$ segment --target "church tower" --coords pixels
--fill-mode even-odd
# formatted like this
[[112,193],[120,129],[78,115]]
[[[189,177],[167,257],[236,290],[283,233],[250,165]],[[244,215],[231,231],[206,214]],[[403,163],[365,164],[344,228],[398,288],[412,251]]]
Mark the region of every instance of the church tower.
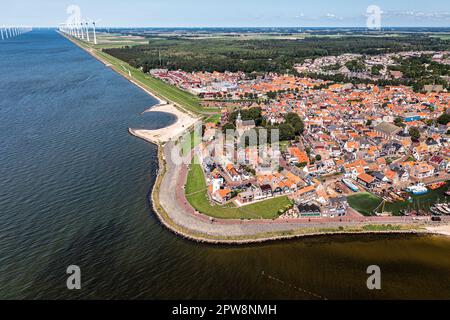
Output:
[[242,130],[243,128],[243,123],[240,111],[240,109],[236,120],[236,128],[238,132]]

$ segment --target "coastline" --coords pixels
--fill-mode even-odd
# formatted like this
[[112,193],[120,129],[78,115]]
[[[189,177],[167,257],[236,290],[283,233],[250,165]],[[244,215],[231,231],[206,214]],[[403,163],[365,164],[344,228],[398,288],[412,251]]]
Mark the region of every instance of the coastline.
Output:
[[135,129],[129,128],[129,132],[134,135],[142,138],[157,145],[165,143],[180,136],[190,128],[196,124],[200,119],[193,117],[186,113],[182,112],[173,105],[174,104],[167,103],[163,104],[159,104],[151,107],[142,113],[155,112],[162,112],[170,114],[176,117],[176,121],[172,124],[163,128],[153,130],[139,129]]
[[[169,103],[159,98],[157,93],[151,92],[120,70],[116,70],[112,65],[93,52],[91,48],[82,45],[69,37],[62,35],[77,46],[81,48],[143,90],[148,94],[159,101],[159,105],[154,106],[144,112],[158,111],[165,108],[173,108],[171,113],[177,117],[176,123],[171,126],[157,130],[140,130],[128,129],[129,133],[148,142],[155,144],[158,148],[158,171],[156,180],[151,193],[151,198],[153,209],[159,220],[165,227],[174,233],[186,239],[202,243],[221,244],[231,244],[235,245],[242,244],[260,243],[269,241],[286,240],[304,237],[311,237],[332,235],[379,234],[443,234],[439,227],[450,227],[444,224],[427,228],[424,224],[414,226],[402,225],[406,229],[374,231],[361,229],[365,223],[346,226],[336,225],[336,230],[320,230],[320,228],[306,227],[300,228],[281,221],[278,225],[283,228],[269,232],[256,232],[257,228],[247,228],[243,227],[257,224],[244,223],[240,221],[230,221],[228,229],[234,231],[229,233],[221,232],[205,232],[199,224],[207,225],[209,217],[203,216],[203,221],[199,216],[197,221],[190,225],[183,224],[176,212],[166,211],[164,205],[168,203],[161,200],[161,196],[165,197],[162,190],[172,190],[160,188],[170,174],[170,167],[166,161],[165,153],[168,147],[169,135],[174,138],[174,129],[184,132],[187,128],[184,120],[189,119],[196,119],[185,110],[181,111],[175,103]],[[189,219],[182,222],[191,221],[196,217]],[[173,111],[178,110],[179,114]]]

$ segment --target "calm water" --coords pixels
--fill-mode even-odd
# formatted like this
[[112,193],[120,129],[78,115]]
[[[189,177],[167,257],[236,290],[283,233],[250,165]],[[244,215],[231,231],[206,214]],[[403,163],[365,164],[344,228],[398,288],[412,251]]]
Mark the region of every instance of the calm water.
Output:
[[[175,121],[170,115],[159,113],[138,115],[148,107],[155,104],[154,100],[53,31],[36,31],[10,41],[0,43],[0,228],[0,298],[122,298],[126,299],[183,298],[264,298],[310,299],[315,298],[301,290],[307,290],[326,298],[450,298],[450,239],[435,237],[340,237],[311,239],[244,247],[218,247],[194,244],[176,237],[159,225],[147,203],[147,196],[155,177],[156,163],[156,147],[128,135],[127,127],[157,128]],[[378,264],[382,270],[383,291],[370,293],[365,286],[367,265]],[[67,265],[78,264],[82,270],[83,289],[76,292],[65,289]],[[265,274],[281,279],[285,284],[269,279]]]

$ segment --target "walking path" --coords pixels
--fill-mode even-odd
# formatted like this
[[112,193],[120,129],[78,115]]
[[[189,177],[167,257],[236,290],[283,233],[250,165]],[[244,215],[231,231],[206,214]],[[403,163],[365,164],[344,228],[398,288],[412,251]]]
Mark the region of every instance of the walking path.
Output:
[[[336,229],[340,227],[349,228],[360,228],[365,225],[371,224],[378,225],[384,224],[401,225],[411,225],[422,226],[429,225],[428,219],[416,220],[411,217],[363,217],[351,208],[347,217],[337,218],[312,218],[277,220],[253,220],[213,219],[197,212],[186,199],[183,186],[185,185],[188,173],[188,165],[176,165],[170,161],[171,151],[174,146],[174,142],[168,142],[162,148],[162,155],[165,167],[159,186],[155,186],[154,193],[157,193],[155,206],[155,210],[163,223],[177,233],[193,240],[220,243],[241,243],[258,242],[275,239],[282,239],[308,235],[314,235],[336,233],[346,233],[344,228],[343,232],[328,230],[326,229]],[[387,231],[383,233],[408,233],[427,232],[424,228],[420,230],[412,227],[410,230]],[[162,215],[157,206],[161,206],[167,216]],[[357,230],[349,233],[357,233]]]

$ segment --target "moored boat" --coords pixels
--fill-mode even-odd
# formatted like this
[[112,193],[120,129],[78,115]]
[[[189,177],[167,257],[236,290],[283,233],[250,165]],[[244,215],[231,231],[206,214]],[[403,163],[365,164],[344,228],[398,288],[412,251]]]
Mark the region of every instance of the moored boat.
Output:
[[414,195],[422,195],[428,193],[428,190],[423,183],[419,183],[419,184],[411,186],[406,189],[406,191]]
[[446,185],[446,182],[437,182],[439,183],[435,183],[428,186],[429,189],[434,190],[438,189]]

